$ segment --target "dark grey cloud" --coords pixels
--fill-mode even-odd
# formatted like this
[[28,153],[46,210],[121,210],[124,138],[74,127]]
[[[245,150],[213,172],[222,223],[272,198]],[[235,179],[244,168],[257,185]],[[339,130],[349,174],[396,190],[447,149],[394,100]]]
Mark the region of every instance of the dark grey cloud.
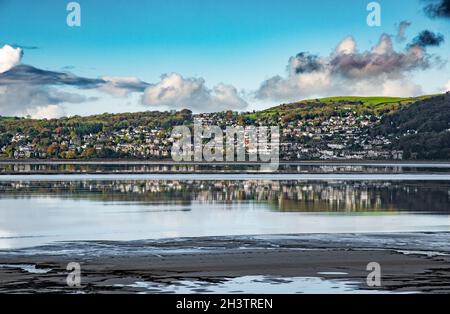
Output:
[[36,50],[41,48],[37,46],[24,45],[16,44],[11,45],[16,48],[20,48],[24,50]]
[[428,4],[424,9],[425,12],[429,17],[434,18],[450,18],[450,0],[431,0],[433,3]]
[[319,57],[318,55],[313,55],[307,52],[301,52],[296,55],[291,61],[295,64],[295,71],[297,74],[304,73],[309,73],[321,70],[322,66],[320,62]]
[[417,46],[425,48],[430,46],[434,46],[436,47],[442,45],[440,44],[444,42],[444,36],[441,34],[437,34],[428,30],[424,30],[418,35],[414,38],[411,44]]
[[396,35],[396,39],[398,42],[402,42],[406,40],[406,36],[405,36],[407,28],[411,26],[411,22],[407,21],[401,21],[398,27],[398,31]]
[[[15,48],[19,48],[23,50],[36,50],[41,48],[37,46],[28,45],[24,45],[15,43],[16,44],[10,44],[11,47]],[[3,41],[0,45],[1,46],[7,45],[7,43],[3,43]],[[1,4],[1,0],[0,0],[0,4]]]
[[[337,54],[333,56],[329,62],[332,74],[339,75],[350,78],[368,78],[383,75],[387,75],[396,76],[407,71],[418,69],[424,69],[430,67],[430,59],[426,56],[420,53],[427,45],[421,42],[417,46],[418,51],[410,47],[405,51],[394,51],[392,41],[389,35],[383,34],[379,42],[372,50],[359,53]],[[419,35],[418,37],[425,39],[426,36]]]
[[118,88],[127,90],[131,92],[144,92],[147,87],[151,85],[150,84],[142,81],[133,82],[129,82],[125,81],[123,82],[114,82],[114,85]]
[[331,60],[330,65],[332,69],[332,73],[351,78],[362,78],[373,77],[385,74],[394,74],[419,68],[426,68],[430,65],[427,59],[417,58],[409,54],[394,52],[382,55],[370,52],[366,52],[361,54],[343,55],[338,55]]
[[119,79],[112,81],[102,78],[91,78],[81,77],[68,72],[58,72],[39,69],[29,65],[18,65],[5,72],[0,74],[0,85],[12,85],[16,84],[39,85],[62,85],[71,86],[83,89],[91,89],[100,88],[106,85],[112,85],[117,89],[122,89],[127,90],[130,92],[143,92],[149,84],[140,80],[128,81],[127,80],[123,81]]
[[65,85],[76,86],[82,88],[95,88],[106,82],[100,79],[93,79],[81,77],[68,73],[43,70],[27,65],[18,65],[0,75],[0,84],[5,85],[19,84],[40,85]]

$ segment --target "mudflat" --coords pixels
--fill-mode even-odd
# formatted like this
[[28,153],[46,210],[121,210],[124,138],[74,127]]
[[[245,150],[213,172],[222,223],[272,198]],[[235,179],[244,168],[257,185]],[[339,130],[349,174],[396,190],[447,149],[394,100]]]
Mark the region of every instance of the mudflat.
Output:
[[[333,280],[352,281],[355,285],[355,292],[369,290],[399,293],[450,293],[450,233],[435,233],[338,234],[251,236],[189,238],[122,242],[86,242],[58,243],[39,247],[0,251],[0,293],[154,293],[169,292],[135,284],[139,282],[155,283],[160,286],[177,284],[182,281],[192,281],[219,284],[236,277],[251,276],[270,276],[280,278],[305,277],[309,278],[316,277]],[[67,265],[73,262],[81,265],[81,288],[72,288],[67,285]],[[366,280],[369,272],[366,265],[376,261],[381,267],[381,287],[368,287]]]

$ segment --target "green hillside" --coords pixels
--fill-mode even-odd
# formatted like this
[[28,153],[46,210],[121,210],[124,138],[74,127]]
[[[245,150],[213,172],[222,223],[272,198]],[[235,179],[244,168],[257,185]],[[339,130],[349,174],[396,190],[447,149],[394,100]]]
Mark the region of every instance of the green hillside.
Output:
[[369,97],[347,96],[304,100],[288,104],[284,104],[261,111],[248,114],[245,117],[251,120],[262,119],[269,119],[277,117],[283,117],[289,120],[319,117],[327,117],[344,113],[350,111],[360,114],[367,114],[380,115],[394,112],[400,109],[407,107],[416,102],[436,96],[437,95],[427,95],[423,96],[405,98],[395,97]]
[[432,98],[428,98],[415,103],[407,108],[405,108],[383,118],[379,126],[372,130],[372,135],[379,135],[388,136],[394,139],[391,147],[403,150],[407,159],[450,159],[450,95],[441,95]]

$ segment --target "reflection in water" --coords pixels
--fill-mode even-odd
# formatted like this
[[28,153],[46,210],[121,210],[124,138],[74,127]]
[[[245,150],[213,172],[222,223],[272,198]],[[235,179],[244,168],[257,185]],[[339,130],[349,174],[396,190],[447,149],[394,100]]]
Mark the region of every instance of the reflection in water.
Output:
[[98,240],[111,240],[126,241],[130,240],[234,235],[320,233],[408,232],[427,231],[450,231],[450,181],[353,181],[237,180],[207,181],[193,176],[192,180],[117,180],[113,179],[97,181],[93,180],[80,181],[65,179],[71,176],[61,176],[60,181],[32,181],[25,179],[21,181],[0,181],[0,249],[41,245],[57,241]]
[[[71,173],[183,173],[241,173],[245,172],[250,173],[259,172],[261,166],[258,164],[212,164],[208,163],[200,164],[181,164],[138,162],[99,162],[95,163],[77,162],[75,161],[71,163],[58,162],[12,163],[0,163],[0,174],[27,174],[32,173],[43,174],[58,173],[56,174]],[[432,164],[386,164],[380,163],[376,164],[364,163],[360,164],[330,163],[326,164],[318,163],[304,163],[300,164],[279,164],[278,173],[354,173],[377,174],[420,173],[445,173],[450,171],[450,163]]]
[[259,180],[239,181],[180,181],[176,180],[166,181],[138,180],[128,181],[118,180],[116,181],[47,181],[0,182],[0,199],[43,197],[73,199],[107,202],[133,203],[134,205],[163,204],[221,203],[230,204],[242,202],[267,203],[273,210],[299,212],[370,212],[376,211],[443,212],[450,212],[450,182],[367,182],[337,181],[333,182],[287,181],[263,181]]

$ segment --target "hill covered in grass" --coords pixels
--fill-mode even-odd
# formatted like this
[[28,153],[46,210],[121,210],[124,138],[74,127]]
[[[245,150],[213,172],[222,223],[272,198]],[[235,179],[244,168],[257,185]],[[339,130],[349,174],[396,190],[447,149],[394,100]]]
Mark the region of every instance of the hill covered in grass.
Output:
[[243,115],[250,120],[270,120],[276,118],[280,118],[284,120],[303,119],[322,118],[344,114],[348,112],[354,112],[358,115],[372,115],[379,116],[392,113],[405,108],[419,101],[433,97],[436,95],[427,95],[423,96],[405,98],[397,97],[360,97],[356,96],[338,97],[305,100],[287,104],[283,104],[266,110],[251,113]]

